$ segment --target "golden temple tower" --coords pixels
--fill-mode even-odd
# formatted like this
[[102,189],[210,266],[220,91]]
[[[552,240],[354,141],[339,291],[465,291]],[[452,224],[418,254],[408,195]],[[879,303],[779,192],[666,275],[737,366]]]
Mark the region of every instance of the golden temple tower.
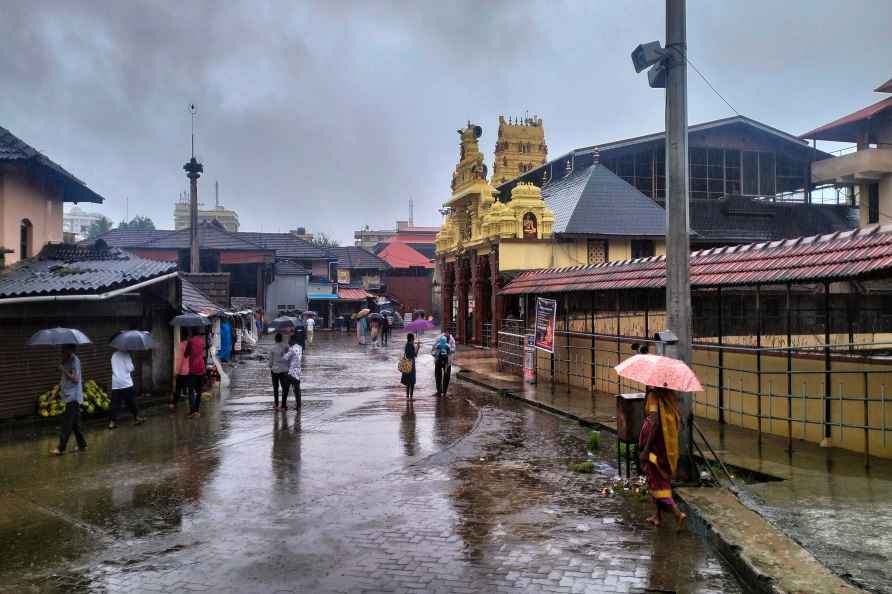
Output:
[[492,185],[496,186],[514,178],[545,163],[547,158],[547,146],[545,142],[542,119],[536,116],[521,118],[507,118],[499,116],[498,138],[495,149],[495,156]]

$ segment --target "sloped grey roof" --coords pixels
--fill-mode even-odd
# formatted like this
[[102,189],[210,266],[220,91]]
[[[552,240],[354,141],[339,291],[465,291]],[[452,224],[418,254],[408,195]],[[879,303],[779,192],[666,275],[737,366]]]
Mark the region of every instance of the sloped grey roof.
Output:
[[660,237],[665,235],[666,223],[663,208],[601,164],[596,163],[544,184],[542,191],[543,199],[555,215],[554,232],[567,235],[634,237]]
[[91,294],[122,288],[176,271],[177,267],[175,263],[142,259],[118,248],[73,246],[57,244],[48,244],[37,257],[22,261],[0,275],[0,298],[46,295]]
[[[206,249],[233,250],[268,251],[272,250],[226,230],[219,223],[205,221],[200,224],[198,230],[199,248]],[[191,241],[191,229],[188,228],[169,232],[165,235],[155,237],[138,246],[147,249],[189,249]]]
[[0,161],[17,162],[24,164],[33,165],[58,178],[64,183],[63,200],[68,201],[81,202],[102,203],[104,198],[86,186],[86,184],[62,167],[3,127],[0,127]]
[[180,274],[179,279],[181,283],[181,306],[184,311],[210,316],[219,315],[223,310],[209,299],[203,292],[181,275]]
[[303,276],[311,273],[299,263],[291,261],[277,261],[275,264],[275,270],[277,275],[284,276]]
[[237,232],[236,236],[275,251],[278,258],[310,259],[334,259],[323,249],[319,248],[304,240],[300,239],[289,233]]
[[343,246],[329,249],[330,254],[338,259],[337,264],[339,268],[348,269],[371,269],[384,270],[389,267],[387,263],[375,254],[361,247],[355,246]]

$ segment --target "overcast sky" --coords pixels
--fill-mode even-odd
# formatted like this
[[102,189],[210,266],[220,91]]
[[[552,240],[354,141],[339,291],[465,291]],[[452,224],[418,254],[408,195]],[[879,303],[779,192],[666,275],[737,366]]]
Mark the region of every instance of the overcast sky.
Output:
[[[221,203],[238,211],[243,230],[285,231],[301,225],[351,243],[353,230],[365,225],[384,229],[409,216],[409,198],[415,201],[415,224],[439,225],[438,205],[448,198],[450,177],[458,155],[458,129],[469,120],[483,125],[482,147],[491,164],[498,114],[542,116],[551,157],[575,148],[663,129],[663,92],[648,88],[645,74],[635,75],[628,55],[638,42],[664,38],[664,1],[474,2],[182,2],[1,0],[0,37],[6,41],[0,56],[0,124],[57,161],[107,199],[97,210],[119,222],[128,196],[130,216],[147,215],[161,228],[172,228],[172,206],[187,185],[182,166],[189,156],[189,103],[197,104],[197,153],[206,170],[198,185],[201,202],[213,204],[213,183],[219,180]],[[739,113],[797,134],[882,98],[871,90],[892,76],[892,2],[885,0],[816,1],[688,0],[688,55]],[[733,115],[732,111],[689,69],[689,119],[691,123]]]

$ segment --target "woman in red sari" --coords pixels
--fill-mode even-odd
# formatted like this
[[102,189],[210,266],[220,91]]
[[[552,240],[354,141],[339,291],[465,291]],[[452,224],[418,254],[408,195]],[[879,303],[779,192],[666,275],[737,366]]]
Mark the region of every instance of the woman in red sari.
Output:
[[646,520],[656,526],[660,526],[663,510],[670,511],[674,514],[679,530],[683,527],[686,517],[677,507],[672,496],[671,481],[676,472],[678,457],[678,433],[680,421],[676,396],[673,391],[661,388],[653,388],[648,391],[645,403],[645,417],[639,439],[639,446],[641,466],[647,479],[649,490],[656,507],[656,513]]

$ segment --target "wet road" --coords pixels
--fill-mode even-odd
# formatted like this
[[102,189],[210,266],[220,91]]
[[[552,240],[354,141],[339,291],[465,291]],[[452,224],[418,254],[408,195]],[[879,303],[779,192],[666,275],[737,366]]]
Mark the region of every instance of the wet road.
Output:
[[125,424],[113,433],[95,425],[89,432],[87,453],[48,459],[55,435],[0,444],[0,591],[217,592],[740,592],[731,570],[691,534],[649,529],[642,520],[650,508],[631,496],[600,497],[595,490],[613,477],[613,443],[604,434],[594,475],[578,475],[567,470],[568,463],[585,459],[585,430],[578,425],[467,385],[453,384],[448,398],[437,400],[432,393],[432,358],[421,355],[416,404],[408,407],[395,369],[400,345],[382,351],[355,346],[348,339],[320,335],[305,359],[303,409],[280,414],[271,410],[271,391],[265,361],[250,359],[237,365],[229,392],[204,404],[200,420],[158,410],[140,428]]

